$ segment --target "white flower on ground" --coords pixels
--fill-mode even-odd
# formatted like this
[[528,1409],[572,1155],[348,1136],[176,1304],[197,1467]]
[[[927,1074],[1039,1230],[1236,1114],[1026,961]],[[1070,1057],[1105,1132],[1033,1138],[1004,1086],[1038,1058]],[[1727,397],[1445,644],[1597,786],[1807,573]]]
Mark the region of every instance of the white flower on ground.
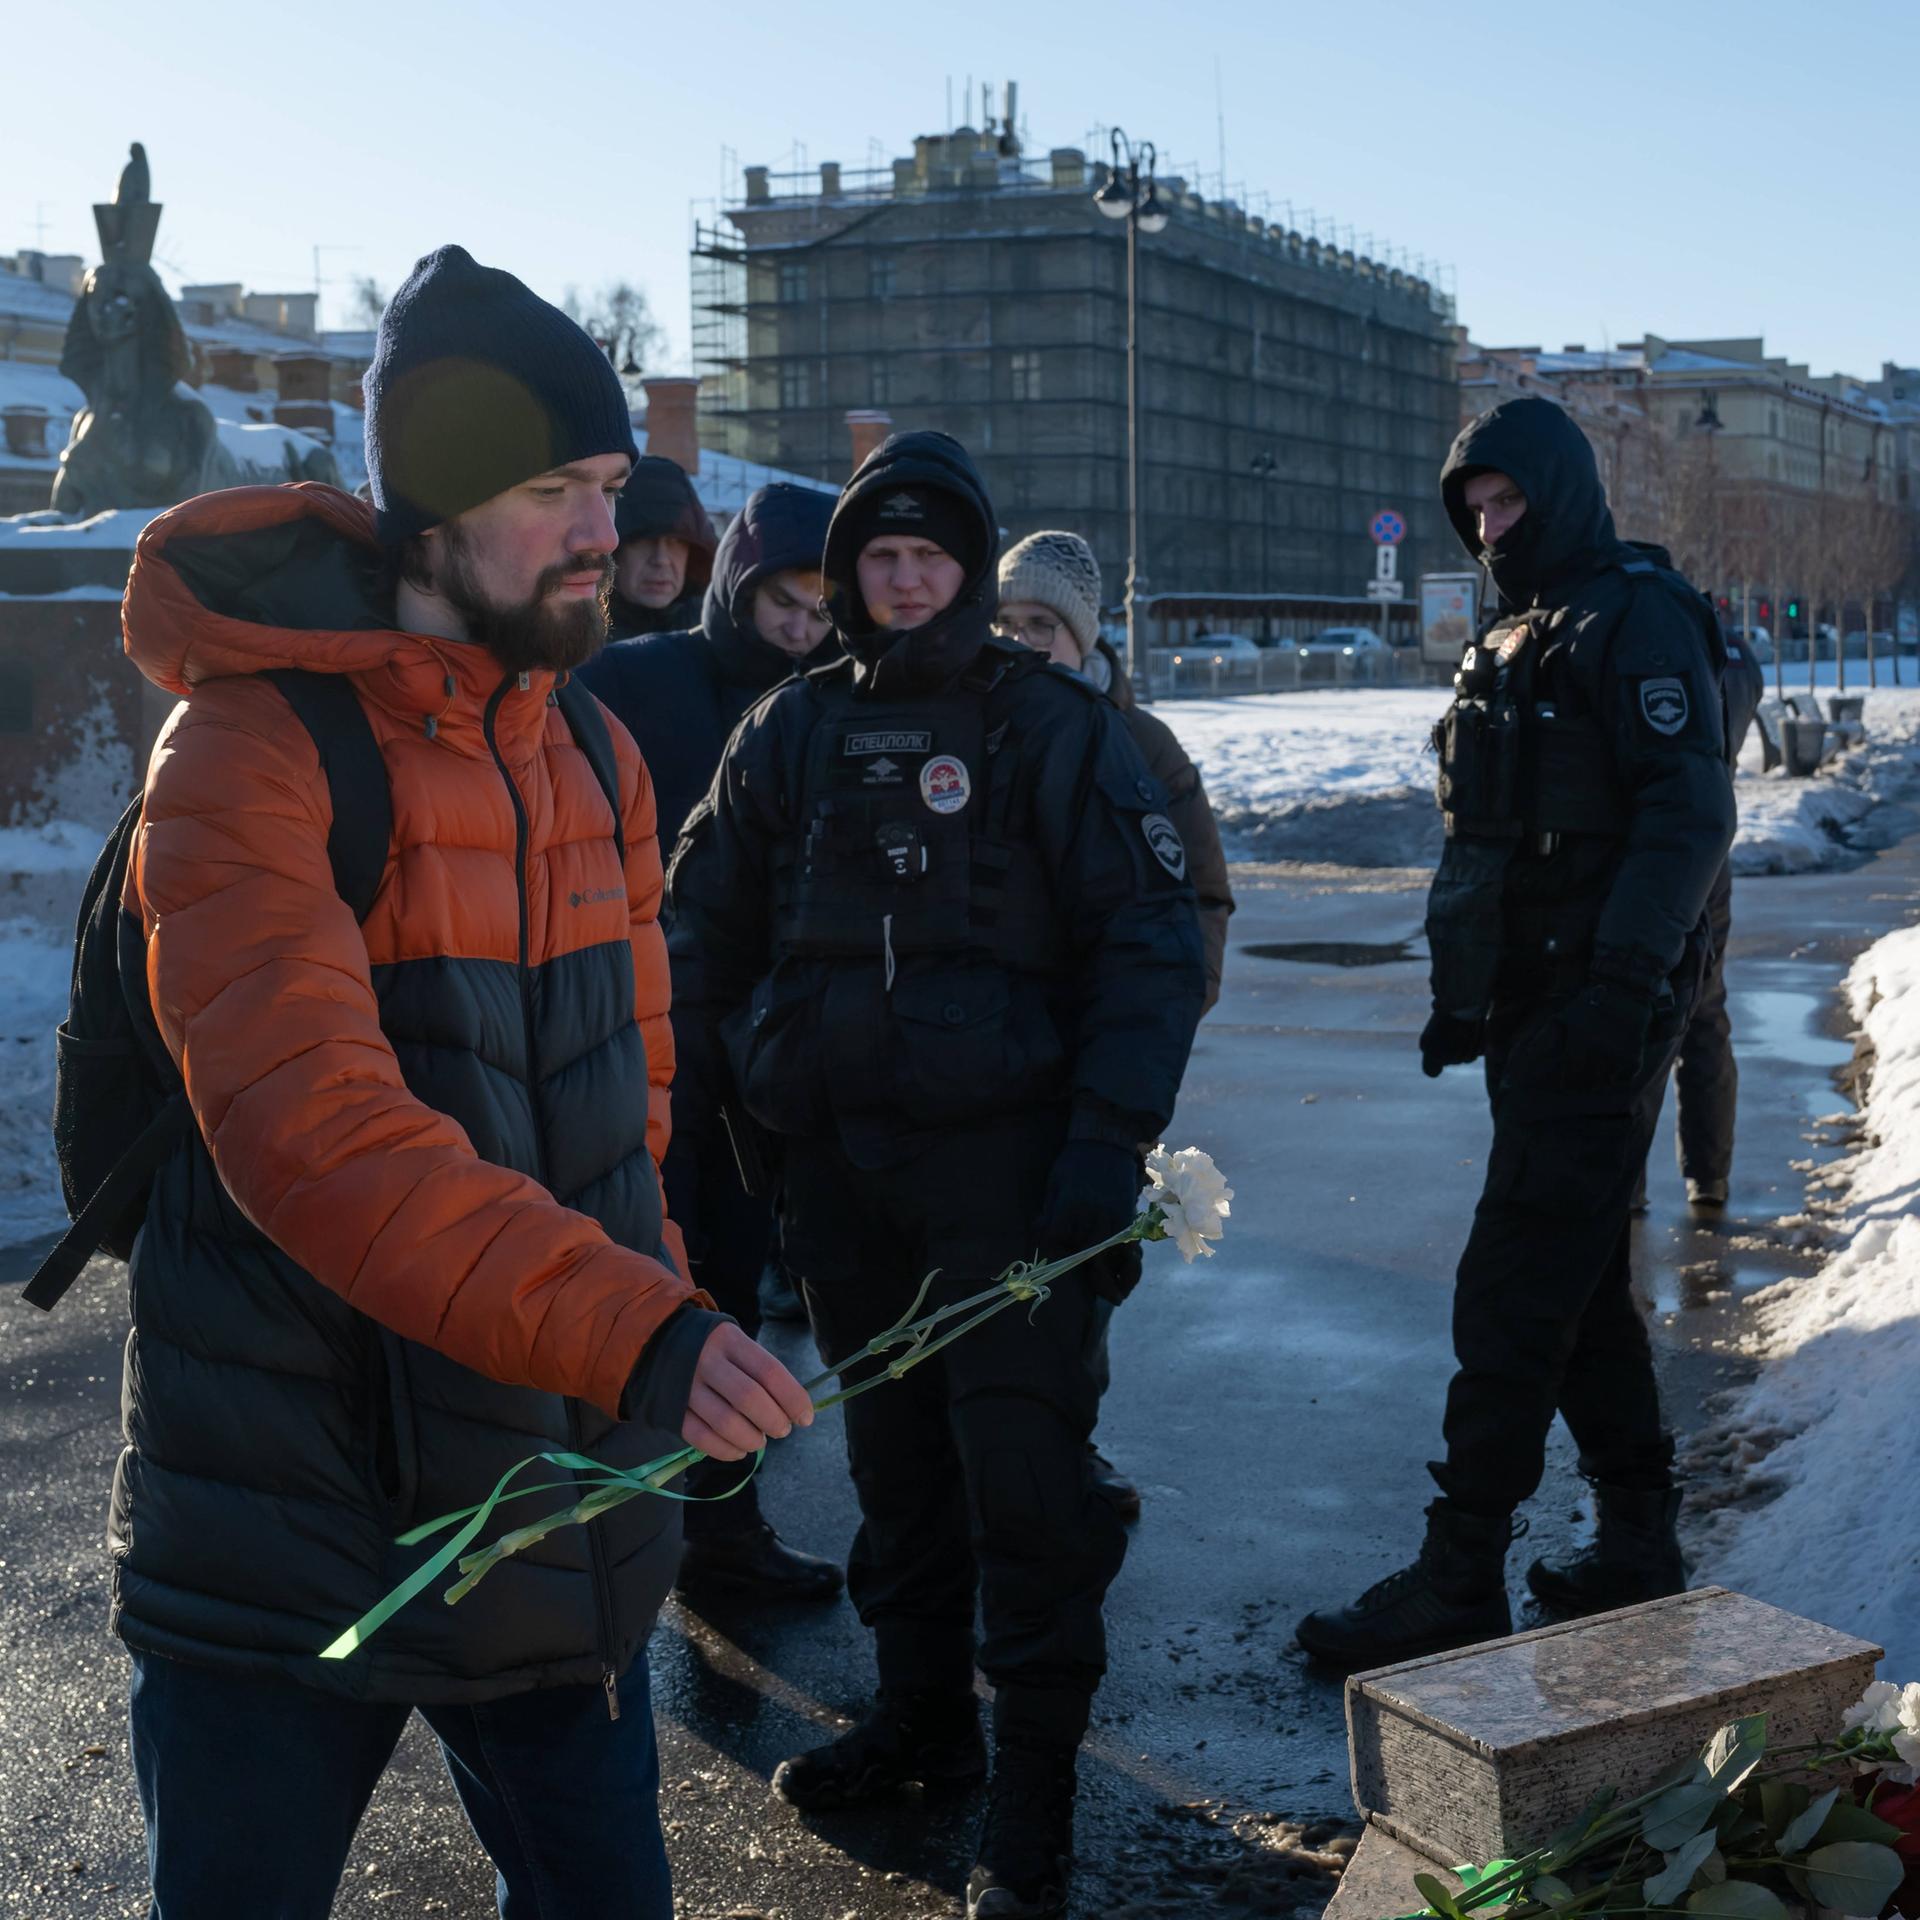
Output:
[[1186,1262],[1202,1255],[1211,1257],[1215,1249],[1205,1242],[1221,1239],[1233,1192],[1206,1151],[1193,1147],[1170,1153],[1162,1144],[1147,1156],[1146,1167],[1149,1184],[1141,1193],[1141,1208],[1158,1207],[1165,1217],[1164,1237],[1174,1240]]
[[1890,1731],[1898,1722],[1901,1688],[1893,1683],[1876,1680],[1869,1683],[1859,1701],[1846,1711],[1842,1724],[1843,1732],[1863,1728],[1872,1732]]
[[1920,1683],[1910,1683],[1901,1689],[1897,1709],[1897,1724],[1890,1729],[1894,1751],[1903,1762],[1908,1784],[1913,1783],[1920,1766]]

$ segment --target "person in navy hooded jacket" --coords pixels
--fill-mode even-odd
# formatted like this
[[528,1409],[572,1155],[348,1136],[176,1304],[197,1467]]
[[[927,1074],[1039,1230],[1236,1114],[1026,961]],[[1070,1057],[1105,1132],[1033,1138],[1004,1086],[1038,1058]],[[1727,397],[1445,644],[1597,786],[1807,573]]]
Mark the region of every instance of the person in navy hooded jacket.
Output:
[[[789,676],[837,655],[822,597],[821,558],[835,494],[777,483],[754,491],[719,543],[698,627],[626,640],[607,647],[580,676],[635,737],[654,782],[662,856],[670,854],[685,818],[705,796],[735,726],[748,707]],[[758,1283],[773,1246],[776,1169],[735,1098],[727,1071],[694,1034],[675,1030],[674,1135],[663,1174],[698,1282],[750,1333],[759,1328]],[[832,1598],[843,1584],[837,1563],[788,1547],[761,1515],[754,1480],[727,1499],[687,1504],[679,1587],[688,1593],[786,1599]],[[688,1491],[710,1496],[738,1485],[741,1468],[715,1462],[688,1476]]]

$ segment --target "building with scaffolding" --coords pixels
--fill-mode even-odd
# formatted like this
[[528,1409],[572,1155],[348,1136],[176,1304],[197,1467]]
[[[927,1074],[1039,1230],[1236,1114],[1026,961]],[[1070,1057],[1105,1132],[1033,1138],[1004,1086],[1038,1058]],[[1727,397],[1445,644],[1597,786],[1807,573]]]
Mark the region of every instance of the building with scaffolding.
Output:
[[[1092,541],[1117,603],[1126,564],[1126,224],[1102,218],[1092,200],[1108,169],[1076,147],[1027,158],[1010,104],[1004,121],[917,139],[912,157],[853,171],[830,161],[800,174],[748,166],[737,202],[694,226],[692,332],[705,439],[737,455],[838,482],[850,467],[849,414],[950,431],[978,458],[1009,536],[1064,525]],[[1384,507],[1406,520],[1401,577],[1458,560],[1439,513],[1434,482],[1457,422],[1452,303],[1429,268],[1357,249],[1306,223],[1269,219],[1162,177],[1167,228],[1139,238],[1143,569],[1156,592],[1360,597],[1374,570],[1368,522]]]

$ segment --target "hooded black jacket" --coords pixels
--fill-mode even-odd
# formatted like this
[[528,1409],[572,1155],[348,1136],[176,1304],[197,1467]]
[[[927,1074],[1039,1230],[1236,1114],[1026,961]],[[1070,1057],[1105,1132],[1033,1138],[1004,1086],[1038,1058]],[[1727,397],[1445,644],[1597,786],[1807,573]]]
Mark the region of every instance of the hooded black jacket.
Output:
[[[947,1127],[1049,1105],[1069,1110],[1072,1135],[1128,1145],[1157,1136],[1170,1114],[1206,992],[1201,943],[1184,853],[1166,817],[1168,801],[1111,705],[1082,679],[990,634],[998,528],[982,482],[963,448],[943,433],[895,435],[857,471],[837,505],[824,552],[839,635],[849,657],[781,686],[747,712],[708,796],[687,822],[671,868],[676,1034],[697,1016],[714,1048],[725,1025],[735,1074],[754,1117],[781,1134],[832,1129],[855,1161],[873,1168],[906,1160]],[[1037,858],[1058,935],[1058,961],[1028,967],[980,951],[978,904],[969,905],[970,941],[957,951],[901,950],[896,965],[876,919],[871,950],[825,954],[785,950],[776,935],[775,886],[809,858],[809,829],[827,822],[833,805],[813,789],[817,731],[859,711],[951,713],[979,701],[988,766],[974,766],[975,792],[959,804],[977,837],[990,792],[1009,796],[1004,833]],[[978,515],[980,559],[949,608],[904,634],[875,627],[857,591],[854,563],[876,492],[908,485],[942,488]],[[902,810],[919,816],[911,782],[900,788]]]
[[[1442,502],[1467,552],[1489,569],[1503,614],[1537,614],[1514,668],[1525,698],[1570,720],[1591,719],[1603,733],[1627,822],[1623,834],[1563,834],[1552,846],[1523,841],[1505,870],[1503,933],[1520,979],[1540,951],[1589,960],[1594,973],[1650,993],[1679,967],[1735,830],[1735,805],[1725,754],[1719,661],[1708,607],[1668,571],[1628,571],[1635,564],[1669,568],[1666,553],[1618,537],[1588,440],[1564,410],[1541,398],[1523,397],[1498,406],[1462,429],[1441,472]],[[1507,474],[1529,503],[1521,520],[1484,553],[1464,498],[1467,480],[1489,470]]]
[[616,592],[613,596],[610,629],[615,639],[686,630],[700,618],[703,596],[713,574],[717,538],[714,527],[686,472],[673,459],[647,454],[637,461],[616,504],[615,527],[621,545],[638,538],[677,537],[689,548],[683,593],[667,607],[654,609],[629,600]]
[[832,636],[801,663],[759,637],[752,625],[752,597],[763,580],[784,570],[820,568],[835,495],[785,483],[758,488],[729,526],[718,547],[699,625],[689,631],[663,632],[612,644],[578,674],[633,734],[654,782],[661,849],[669,855],[686,818],[710,786],[731,732],[752,702],[797,671],[829,661],[839,650]]

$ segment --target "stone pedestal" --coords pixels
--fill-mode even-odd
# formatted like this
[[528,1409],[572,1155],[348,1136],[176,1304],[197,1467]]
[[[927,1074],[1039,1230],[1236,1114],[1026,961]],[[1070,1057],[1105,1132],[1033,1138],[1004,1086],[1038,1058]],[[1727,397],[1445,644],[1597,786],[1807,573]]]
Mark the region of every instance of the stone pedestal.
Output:
[[1719,1726],[1747,1714],[1767,1712],[1770,1740],[1781,1745],[1838,1734],[1842,1715],[1873,1677],[1879,1647],[1723,1589],[1708,1588],[1645,1605],[1352,1677],[1346,1688],[1354,1802],[1370,1824],[1439,1863],[1484,1862],[1538,1845],[1570,1820],[1604,1784],[1630,1797],[1703,1747]]

